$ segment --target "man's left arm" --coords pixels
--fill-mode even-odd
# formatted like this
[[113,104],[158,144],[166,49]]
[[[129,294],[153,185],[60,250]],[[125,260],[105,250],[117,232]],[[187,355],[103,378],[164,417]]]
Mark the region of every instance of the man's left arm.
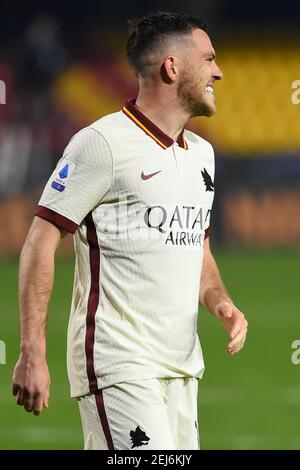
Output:
[[200,293],[199,300],[202,305],[218,318],[225,330],[229,333],[230,341],[227,347],[228,354],[233,355],[240,351],[244,345],[247,333],[248,323],[243,314],[234,304],[227,292],[222,280],[216,263],[210,249],[209,236],[204,241],[204,252],[203,265],[201,277]]

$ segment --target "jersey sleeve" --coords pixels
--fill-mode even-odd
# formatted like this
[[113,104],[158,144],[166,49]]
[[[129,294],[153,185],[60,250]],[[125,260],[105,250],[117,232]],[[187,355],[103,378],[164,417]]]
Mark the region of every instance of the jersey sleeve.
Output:
[[45,187],[37,207],[35,214],[49,221],[61,229],[74,233],[88,213],[98,205],[111,187],[113,170],[111,149],[103,135],[96,130],[91,128],[85,128],[77,133],[70,141]]

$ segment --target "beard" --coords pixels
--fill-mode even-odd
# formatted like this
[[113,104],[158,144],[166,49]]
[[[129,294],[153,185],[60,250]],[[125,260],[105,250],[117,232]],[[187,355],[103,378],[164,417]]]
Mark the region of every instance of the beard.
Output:
[[185,71],[178,85],[177,91],[177,95],[179,99],[182,106],[185,110],[190,116],[190,117],[203,116],[209,117],[215,113],[215,109],[205,100],[205,89],[201,94],[199,83],[191,73]]

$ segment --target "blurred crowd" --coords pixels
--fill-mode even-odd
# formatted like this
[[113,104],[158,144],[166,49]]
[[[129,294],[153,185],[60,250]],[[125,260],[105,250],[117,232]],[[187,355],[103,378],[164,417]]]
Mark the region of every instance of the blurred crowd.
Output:
[[31,22],[16,50],[4,50],[0,56],[0,76],[6,86],[6,104],[0,106],[0,196],[7,196],[18,193],[32,191],[35,186],[39,186],[51,169],[69,138],[81,126],[56,101],[53,91],[53,85],[57,76],[67,65],[70,59],[58,24],[54,18],[44,17]]
[[[136,79],[128,67],[125,55],[126,32],[115,24],[96,23],[82,24],[81,30],[64,23],[59,16],[47,15],[33,16],[14,41],[10,38],[0,42],[0,79],[6,86],[6,104],[0,104],[0,216],[7,224],[0,229],[0,253],[18,250],[26,233],[35,204],[46,181],[69,140],[78,130],[104,115],[119,110],[127,99],[135,97],[137,88]],[[212,143],[216,151],[218,197],[215,204],[216,239],[268,243],[296,243],[300,238],[300,221],[294,218],[295,209],[300,203],[300,159],[299,106],[292,103],[292,83],[298,79],[300,43],[295,37],[281,35],[279,29],[271,30],[263,39],[253,31],[244,35],[239,28],[220,35],[213,41],[217,54],[217,61],[224,74],[224,80],[215,86],[218,112],[212,119],[193,119],[188,126]],[[257,197],[267,193],[269,219],[259,208],[264,206]],[[285,223],[279,218],[278,199],[284,202]],[[282,229],[293,218],[295,222],[293,230],[287,233]],[[257,231],[259,216],[261,231]]]

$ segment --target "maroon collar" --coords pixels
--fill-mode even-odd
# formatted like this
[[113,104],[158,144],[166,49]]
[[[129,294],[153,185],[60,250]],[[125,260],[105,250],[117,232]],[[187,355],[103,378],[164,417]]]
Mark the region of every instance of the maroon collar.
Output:
[[[171,146],[174,142],[174,140],[166,134],[157,126],[140,111],[135,105],[135,99],[126,102],[125,106],[122,109],[123,113],[133,121],[139,127],[148,135],[156,141],[159,145],[165,149]],[[184,130],[183,128],[177,139],[179,146],[185,149],[189,149],[183,136]]]

